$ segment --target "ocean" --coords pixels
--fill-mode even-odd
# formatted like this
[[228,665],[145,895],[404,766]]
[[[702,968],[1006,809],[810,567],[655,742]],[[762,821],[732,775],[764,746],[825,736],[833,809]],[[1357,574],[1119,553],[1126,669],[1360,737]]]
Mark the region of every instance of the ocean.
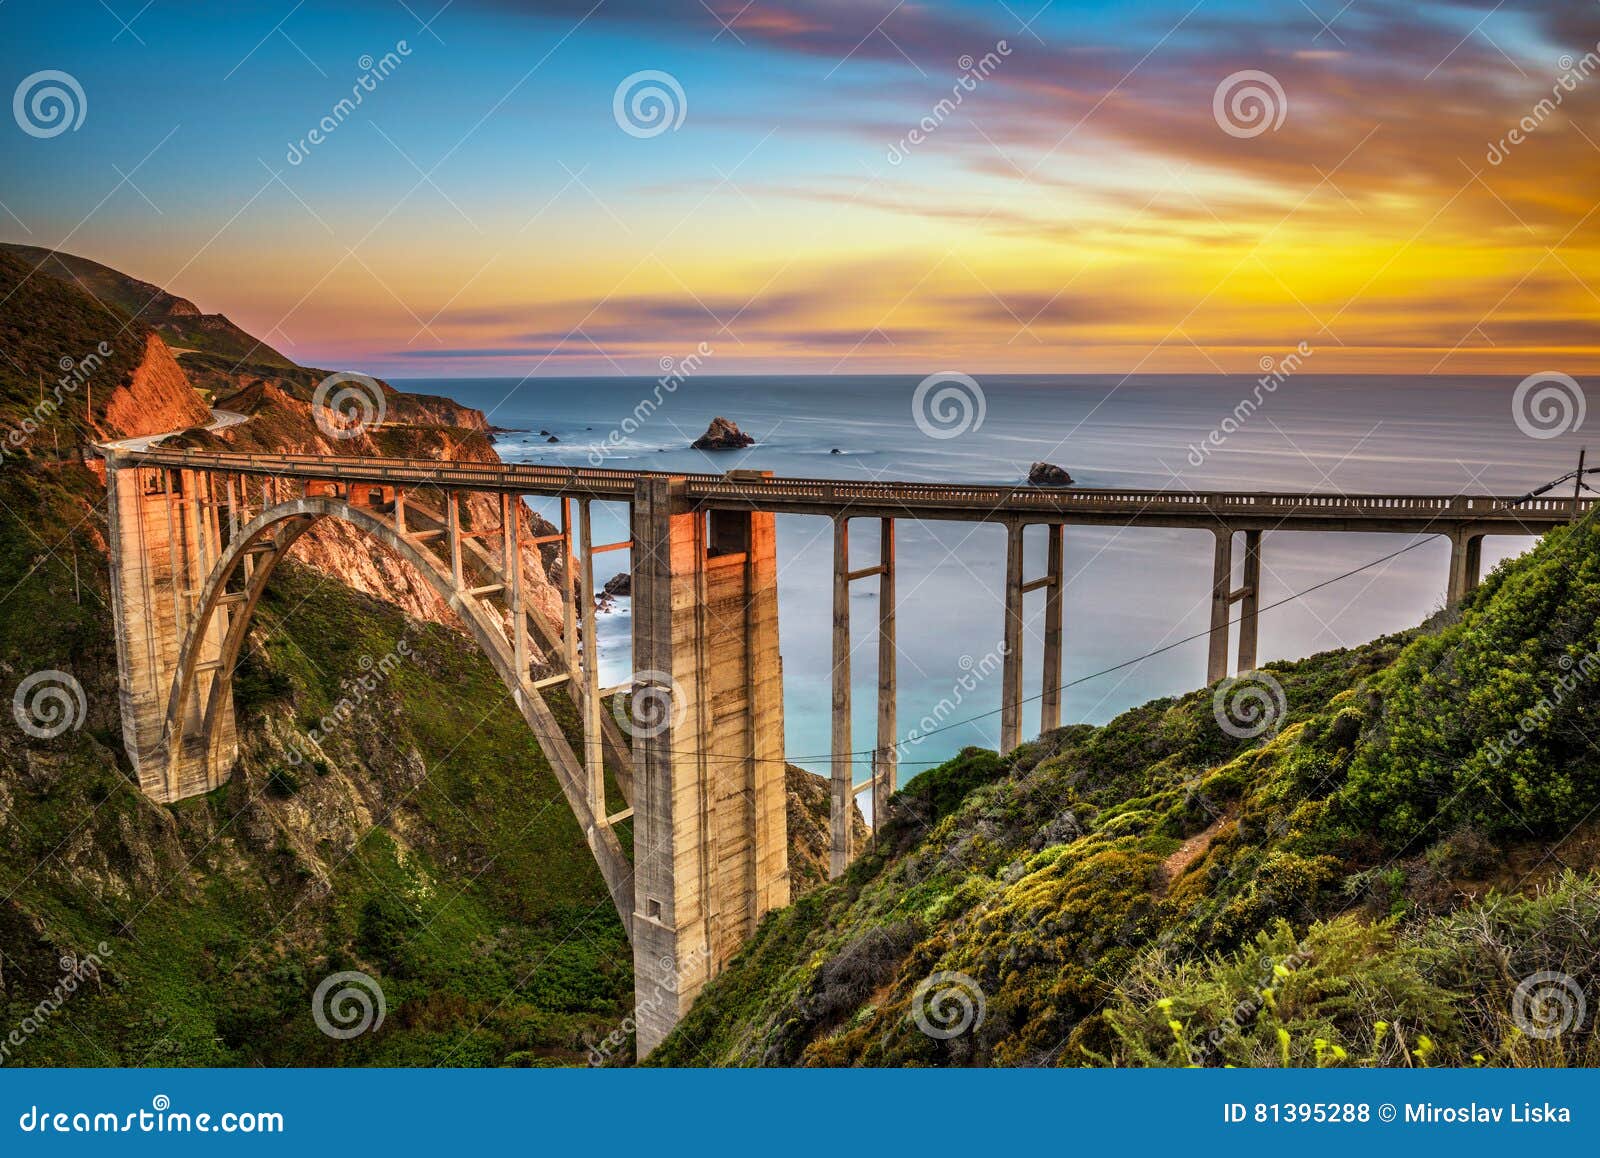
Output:
[[[1517,413],[1516,379],[1316,376],[1300,372],[1266,388],[1245,376],[977,376],[940,404],[916,397],[920,377],[691,377],[669,390],[648,378],[396,380],[398,388],[450,396],[515,432],[495,436],[507,461],[701,472],[745,468],[822,478],[1017,484],[1039,459],[1063,466],[1079,486],[1518,495],[1571,469],[1584,439],[1580,409],[1542,427]],[[1212,536],[1203,531],[1069,527],[1066,532],[1064,680],[1063,722],[1103,723],[1132,706],[1204,684],[1206,643],[1202,638],[1097,678],[1083,678],[1207,629]],[[969,745],[997,746],[1004,534],[1000,526],[903,521],[898,524],[899,721],[904,734],[926,718],[942,726],[902,752],[901,781]],[[1259,663],[1349,646],[1415,624],[1443,604],[1449,544],[1438,539],[1262,615]],[[827,519],[783,515],[777,521],[787,752],[799,764],[825,772],[829,745],[832,533]],[[1281,533],[1264,536],[1262,604],[1270,604],[1415,541],[1410,535]],[[854,748],[870,748],[875,735],[876,583],[853,585]],[[627,600],[601,619],[602,682],[622,682],[632,669]],[[688,446],[715,416],[728,417],[758,441],[742,451],[699,452]],[[1039,694],[1043,595],[1030,596],[1025,636],[1025,694]],[[876,563],[877,523],[864,519],[852,527],[852,567]],[[595,505],[597,542],[627,537],[624,505]],[[1486,539],[1483,569],[1532,545],[1525,536]],[[1043,572],[1043,531],[1035,528],[1027,542],[1027,577]],[[597,585],[628,565],[625,551],[597,556]],[[1037,732],[1037,704],[1024,706],[1024,734]],[[553,519],[554,502],[529,502]]]

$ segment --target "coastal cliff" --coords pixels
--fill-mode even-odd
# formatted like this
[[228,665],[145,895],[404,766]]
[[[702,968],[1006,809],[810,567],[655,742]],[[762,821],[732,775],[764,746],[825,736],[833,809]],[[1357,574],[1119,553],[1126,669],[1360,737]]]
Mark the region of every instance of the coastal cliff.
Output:
[[[330,372],[297,365],[219,314],[204,313],[193,303],[89,259],[24,246],[2,246],[43,275],[91,294],[108,311],[127,311],[142,354],[132,373],[110,390],[96,426],[97,437],[111,440],[201,427],[210,419],[202,392],[214,406],[246,415],[250,421],[215,433],[192,430],[172,444],[227,450],[315,455],[356,454],[401,456],[439,461],[500,462],[488,436],[490,425],[482,413],[443,397],[402,393],[382,383],[384,422],[351,438],[333,439],[316,423],[311,401],[316,386]],[[416,618],[459,628],[459,620],[424,578],[403,560],[336,520],[318,524],[295,545],[292,557],[356,590],[388,601]],[[560,551],[553,547],[523,550],[529,603],[552,623],[560,621]],[[491,498],[473,494],[462,505],[463,523],[470,528],[498,526],[499,508]],[[555,530],[522,506],[524,540]]]

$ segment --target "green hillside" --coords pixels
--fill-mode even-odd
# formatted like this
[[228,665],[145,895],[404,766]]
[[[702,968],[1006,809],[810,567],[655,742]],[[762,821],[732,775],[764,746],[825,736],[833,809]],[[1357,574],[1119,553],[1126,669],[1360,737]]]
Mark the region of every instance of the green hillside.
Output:
[[1590,1017],[1575,1021],[1577,991],[1595,992],[1600,911],[1600,749],[1600,533],[1586,525],[1551,535],[1526,557],[1499,568],[1460,613],[1443,614],[1413,633],[1268,669],[1284,690],[1287,710],[1276,733],[1236,740],[1219,728],[1211,690],[1143,706],[1100,728],[1063,728],[1003,758],[977,749],[913,781],[897,798],[887,836],[842,879],[768,919],[737,962],[711,986],[654,1060],[664,1064],[1073,1065],[1596,1064],[1600,1056]]
[[282,370],[294,368],[295,363],[219,314],[205,314],[190,301],[171,294],[159,287],[83,257],[28,245],[0,242],[0,251],[16,256],[41,273],[80,288],[109,307],[162,334],[181,359],[191,351],[200,363],[210,358],[231,366],[239,364]]

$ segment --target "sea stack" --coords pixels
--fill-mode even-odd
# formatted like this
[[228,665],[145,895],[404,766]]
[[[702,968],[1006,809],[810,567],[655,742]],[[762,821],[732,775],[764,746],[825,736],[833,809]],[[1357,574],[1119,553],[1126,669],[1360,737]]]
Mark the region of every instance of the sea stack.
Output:
[[1031,467],[1028,477],[1028,483],[1035,486],[1056,487],[1073,486],[1073,480],[1069,473],[1059,466],[1046,462],[1034,462]]
[[717,450],[738,449],[753,445],[756,440],[742,431],[732,421],[720,416],[712,420],[705,433],[691,444],[693,449],[704,450]]

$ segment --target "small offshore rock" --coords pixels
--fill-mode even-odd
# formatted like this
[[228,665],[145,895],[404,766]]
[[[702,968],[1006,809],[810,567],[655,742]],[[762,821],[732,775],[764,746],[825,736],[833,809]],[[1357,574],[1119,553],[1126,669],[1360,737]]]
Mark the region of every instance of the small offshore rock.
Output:
[[693,449],[710,450],[739,449],[755,444],[755,439],[741,431],[735,423],[723,417],[717,416],[711,421],[705,434],[691,444]]
[[1035,486],[1073,486],[1073,479],[1067,471],[1059,466],[1046,462],[1034,462],[1029,472],[1028,483]]

